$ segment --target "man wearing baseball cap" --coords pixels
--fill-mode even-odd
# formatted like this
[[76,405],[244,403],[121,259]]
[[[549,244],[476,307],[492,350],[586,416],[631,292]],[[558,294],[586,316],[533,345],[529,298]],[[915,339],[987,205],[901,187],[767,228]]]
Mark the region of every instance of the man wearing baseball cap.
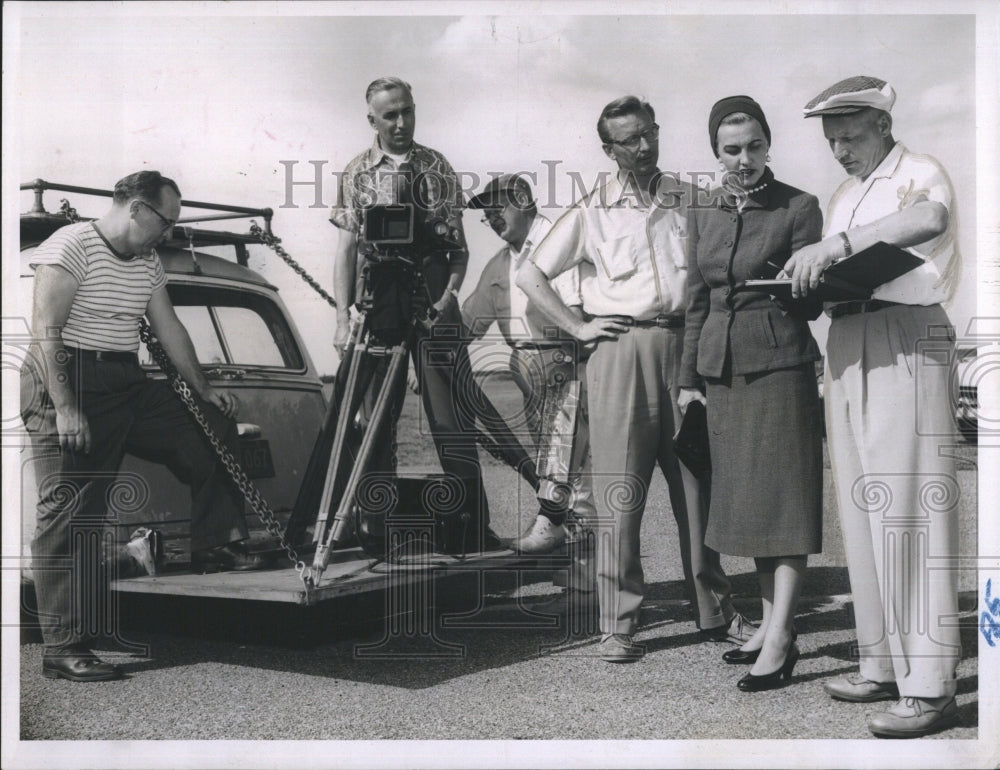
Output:
[[[505,174],[492,179],[480,194],[471,200],[468,208],[484,210],[482,221],[507,243],[487,262],[474,291],[463,304],[462,314],[473,338],[481,338],[495,321],[506,344],[510,347],[509,369],[525,400],[519,427],[526,429],[537,449],[537,469],[540,480],[538,514],[525,534],[511,544],[517,552],[533,554],[549,553],[567,541],[567,516],[578,532],[595,514],[589,473],[585,473],[589,450],[585,392],[581,346],[546,318],[515,283],[518,269],[553,226],[551,220],[538,211],[528,180],[518,174]],[[572,549],[573,561],[568,590],[557,598],[558,610],[572,597],[580,607],[590,606],[595,585],[582,547]],[[562,300],[582,319],[580,270],[574,268],[559,275],[553,283]]]
[[838,82],[808,102],[804,117],[821,117],[824,136],[849,178],[834,193],[826,216],[826,238],[795,253],[785,265],[797,297],[816,288],[824,268],[881,241],[907,250],[924,260],[917,268],[876,288],[871,299],[826,305],[831,321],[827,345],[825,394],[827,431],[853,595],[861,671],[826,683],[825,690],[835,699],[852,702],[896,701],[888,710],[868,718],[871,732],[879,737],[916,737],[954,726],[958,721],[955,697],[960,645],[957,621],[958,495],[954,461],[943,447],[953,441],[954,426],[950,410],[949,376],[954,334],[941,304],[951,297],[959,272],[954,192],[946,171],[933,157],[913,154],[892,136],[893,87],[881,79],[861,75]]

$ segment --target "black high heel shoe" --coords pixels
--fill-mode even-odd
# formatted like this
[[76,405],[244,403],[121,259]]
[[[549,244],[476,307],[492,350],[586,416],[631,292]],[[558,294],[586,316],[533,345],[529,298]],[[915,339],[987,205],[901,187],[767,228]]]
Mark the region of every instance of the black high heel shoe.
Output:
[[[722,657],[723,661],[729,664],[754,664],[760,655],[760,649],[747,651],[737,648],[725,652]],[[793,627],[791,634],[793,644],[797,639],[797,630]]]
[[758,658],[760,654],[760,649],[749,651],[745,651],[738,648],[726,651],[722,657],[723,661],[729,664],[753,664]]
[[800,654],[798,647],[793,643],[784,662],[780,668],[773,672],[765,675],[755,675],[748,673],[737,682],[737,688],[744,692],[755,692],[774,689],[782,686],[791,679],[792,672]]

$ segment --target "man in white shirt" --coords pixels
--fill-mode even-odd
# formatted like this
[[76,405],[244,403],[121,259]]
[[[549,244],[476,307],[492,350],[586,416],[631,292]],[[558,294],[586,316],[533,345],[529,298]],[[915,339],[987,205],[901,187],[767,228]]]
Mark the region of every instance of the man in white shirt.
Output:
[[[538,495],[540,510],[526,533],[511,544],[520,553],[539,554],[553,551],[567,541],[567,516],[579,532],[595,515],[589,469],[589,444],[583,362],[579,343],[560,330],[531,303],[515,281],[516,272],[552,227],[552,221],[538,211],[530,186],[523,176],[508,174],[492,179],[482,192],[471,200],[468,208],[484,210],[482,221],[507,243],[484,267],[474,292],[464,301],[461,313],[473,339],[480,339],[495,321],[510,351],[509,370],[524,399],[523,411],[510,427],[516,432],[526,432],[537,449]],[[582,296],[578,269],[570,269],[552,281],[562,300],[581,318]],[[567,594],[577,591],[590,594],[595,589],[583,548],[575,549]]]
[[[645,586],[639,547],[640,526],[653,469],[658,461],[668,484],[672,510],[678,525],[686,584],[701,629],[716,639],[742,642],[749,638],[749,624],[734,610],[729,596],[730,584],[720,566],[719,555],[704,545],[709,493],[707,481],[697,479],[678,462],[671,443],[681,416],[676,404],[684,328],[686,268],[685,212],[692,189],[661,174],[658,168],[658,131],[652,106],[631,95],[607,104],[598,121],[598,131],[606,154],[618,165],[618,173],[575,204],[556,224],[519,271],[517,283],[540,310],[581,342],[597,342],[587,373],[598,540],[597,572],[602,634],[600,657],[609,662],[632,662],[644,655],[644,647],[633,641]],[[595,276],[583,294],[586,322],[572,313],[551,286],[551,278],[583,262],[593,266]]]
[[831,697],[849,702],[898,701],[886,711],[868,718],[871,732],[880,737],[917,737],[957,724],[955,697],[960,645],[957,620],[958,488],[953,457],[941,448],[955,441],[948,386],[955,334],[940,303],[950,298],[959,270],[954,193],[946,171],[933,157],[914,154],[893,139],[891,111],[896,94],[888,82],[861,75],[834,84],[805,105],[805,117],[820,116],[833,155],[849,176],[830,200],[824,240],[795,252],[785,266],[797,297],[816,288],[823,270],[834,261],[847,258],[881,241],[905,249],[924,260],[923,265],[877,288],[871,300],[827,305],[832,320],[827,343],[825,395],[828,439],[852,588],[861,672],[825,683]]

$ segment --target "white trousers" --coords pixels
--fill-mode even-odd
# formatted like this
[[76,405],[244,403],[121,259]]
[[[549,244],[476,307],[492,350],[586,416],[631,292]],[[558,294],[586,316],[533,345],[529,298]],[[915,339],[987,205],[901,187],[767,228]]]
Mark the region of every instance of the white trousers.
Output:
[[946,315],[940,306],[901,306],[834,318],[828,335],[825,386],[827,432],[853,596],[861,674],[872,681],[897,683],[901,696],[932,698],[955,694],[955,674],[960,655],[957,597],[959,486],[949,447],[956,440],[949,393],[950,364],[954,337]]

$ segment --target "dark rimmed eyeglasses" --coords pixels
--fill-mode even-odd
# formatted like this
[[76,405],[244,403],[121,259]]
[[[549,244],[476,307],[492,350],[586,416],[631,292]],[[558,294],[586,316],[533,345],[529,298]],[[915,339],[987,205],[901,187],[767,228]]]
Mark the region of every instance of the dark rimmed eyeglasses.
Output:
[[659,124],[653,123],[650,127],[641,133],[634,135],[622,140],[609,139],[606,144],[616,144],[630,150],[634,150],[638,148],[642,139],[646,139],[650,143],[658,140],[659,132]]
[[143,205],[155,214],[161,221],[163,230],[169,229],[174,227],[176,223],[165,217],[153,206],[144,200],[138,199],[137,202]]

